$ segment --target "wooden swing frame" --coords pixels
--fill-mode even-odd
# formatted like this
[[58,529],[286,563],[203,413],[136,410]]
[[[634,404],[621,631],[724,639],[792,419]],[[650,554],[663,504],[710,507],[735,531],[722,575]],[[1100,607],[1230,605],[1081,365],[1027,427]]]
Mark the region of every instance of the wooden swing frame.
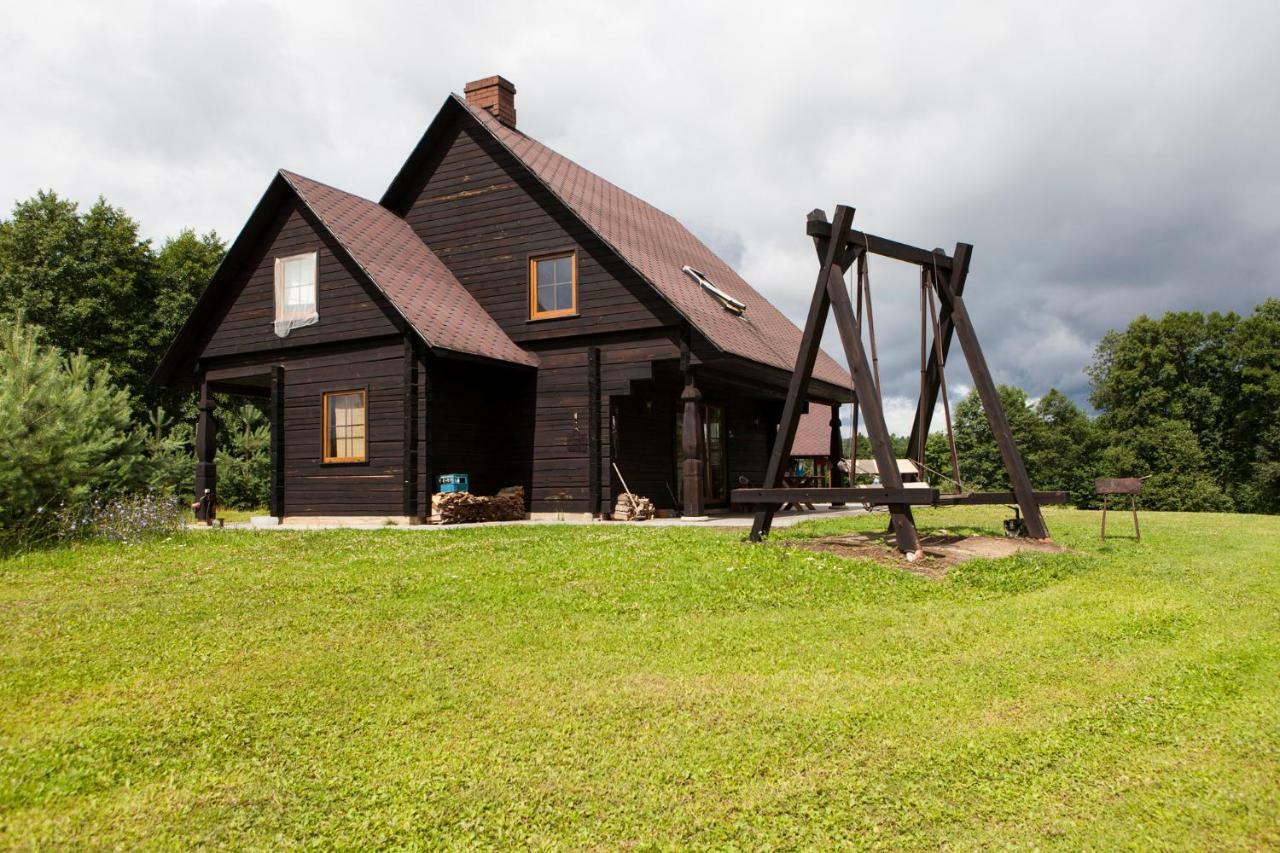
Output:
[[[910,507],[923,505],[1018,504],[1030,539],[1050,538],[1039,504],[1065,502],[1065,492],[1034,492],[1004,411],[963,298],[973,246],[958,242],[952,257],[939,248],[931,251],[852,230],[854,208],[838,204],[829,223],[823,210],[814,210],[807,217],[807,234],[812,238],[819,261],[818,276],[763,487],[732,490],[732,502],[756,506],[750,540],[759,541],[768,536],[777,508],[787,502],[858,502],[888,506],[897,547],[905,554],[917,554],[921,547]],[[941,387],[942,371],[953,336],[957,334],[1013,491],[942,495],[937,489],[904,487],[884,418],[882,403],[844,278],[850,267],[868,253],[918,265],[941,305],[924,375],[907,456],[921,455]],[[828,313],[834,315],[882,484],[874,487],[783,488],[782,478],[806,399]]]

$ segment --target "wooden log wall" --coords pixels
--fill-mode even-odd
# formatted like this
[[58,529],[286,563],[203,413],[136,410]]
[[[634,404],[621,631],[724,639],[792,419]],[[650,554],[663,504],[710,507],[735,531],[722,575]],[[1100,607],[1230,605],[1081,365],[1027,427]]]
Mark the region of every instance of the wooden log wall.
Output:
[[[404,212],[407,221],[511,338],[521,345],[574,336],[620,333],[678,324],[680,319],[676,312],[567,210],[470,117],[458,117],[434,159],[425,165],[416,198]],[[578,315],[532,322],[529,318],[528,263],[530,256],[573,249],[578,253]]]
[[[404,394],[404,339],[391,338],[377,344],[284,359],[284,515],[374,515],[401,516],[403,510]],[[323,392],[357,389],[367,390],[366,433],[367,462],[324,464],[322,426]]]

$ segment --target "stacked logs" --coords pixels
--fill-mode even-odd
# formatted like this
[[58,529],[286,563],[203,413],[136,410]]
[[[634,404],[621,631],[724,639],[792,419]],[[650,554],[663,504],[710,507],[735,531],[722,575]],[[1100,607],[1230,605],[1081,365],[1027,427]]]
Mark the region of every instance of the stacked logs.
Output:
[[624,492],[617,497],[613,513],[613,519],[626,521],[637,520],[646,520],[654,516],[655,509],[652,501],[647,498]]
[[525,518],[523,487],[504,488],[497,496],[474,495],[468,492],[438,493],[432,496],[433,515],[440,524],[450,524],[521,520]]

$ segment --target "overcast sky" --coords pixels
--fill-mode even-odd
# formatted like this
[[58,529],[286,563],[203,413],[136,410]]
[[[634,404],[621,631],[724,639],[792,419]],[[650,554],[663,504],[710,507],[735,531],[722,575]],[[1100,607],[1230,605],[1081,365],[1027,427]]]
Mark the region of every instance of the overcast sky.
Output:
[[[1280,289],[1280,2],[920,3],[607,3],[207,2],[0,2],[0,205],[48,188],[87,204],[100,194],[129,211],[157,240],[186,226],[234,237],[277,168],[285,167],[376,200],[447,95],[472,79],[498,72],[516,84],[520,128],[684,221],[792,318],[802,323],[817,266],[803,227],[807,210],[850,203],[863,230],[927,247],[974,243],[969,303],[997,381],[1019,383],[1034,397],[1055,386],[1083,403],[1089,390],[1082,372],[1100,335],[1141,314],[1183,309],[1246,310]],[[878,338],[891,428],[906,431],[918,378],[918,289],[913,268],[872,259]],[[957,394],[969,382],[957,350],[949,379]]]

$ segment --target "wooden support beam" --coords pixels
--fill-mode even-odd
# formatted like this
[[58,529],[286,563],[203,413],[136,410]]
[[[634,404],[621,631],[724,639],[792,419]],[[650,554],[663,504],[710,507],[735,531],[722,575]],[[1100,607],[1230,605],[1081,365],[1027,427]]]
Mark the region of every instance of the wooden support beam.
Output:
[[588,424],[588,502],[591,513],[599,515],[602,511],[602,484],[601,407],[600,348],[594,346],[587,349]]
[[270,372],[270,468],[269,513],[278,519],[283,519],[285,512],[285,378],[283,365],[272,365]]
[[602,393],[600,403],[600,421],[601,449],[599,467],[601,474],[601,494],[599,512],[602,518],[612,514],[615,503],[615,496],[613,484],[613,465],[615,450],[616,436],[613,424],[612,399],[609,395]]
[[418,458],[418,406],[419,402],[418,387],[418,355],[414,337],[407,333],[404,340],[403,363],[403,398],[402,402],[403,436],[402,470],[403,478],[402,514],[409,519],[421,518],[419,503]]
[[[884,419],[881,398],[873,381],[871,369],[856,324],[853,307],[841,276],[832,276],[827,283],[828,295],[854,382],[856,396],[859,401],[882,485],[891,490],[903,489],[903,483],[887,426]],[[891,524],[899,550],[906,554],[916,554],[920,549],[919,541],[908,503],[890,504]]]
[[[939,263],[938,274],[932,282],[941,303],[938,326],[940,340],[936,337],[930,351],[926,375],[926,393],[919,402],[908,444],[907,458],[918,458],[922,440],[927,443],[927,436],[939,396],[943,367],[946,363],[954,332],[950,304],[942,297],[943,277],[948,274]],[[947,283],[952,292],[962,295],[966,284],[972,246],[961,242],[956,248],[953,265]],[[945,256],[940,249],[934,249],[935,255],[940,258]],[[923,424],[923,437],[919,432]]]
[[[843,458],[843,442],[841,432],[840,404],[832,404],[831,409],[829,443],[829,467],[830,471],[829,484],[832,488],[838,488],[845,485],[845,477],[839,466]],[[833,506],[843,505],[843,502],[835,502]]]
[[[962,295],[951,288],[949,282],[938,289],[944,302],[950,309],[951,320],[958,336],[976,388],[982,401],[987,418],[1031,538],[1047,539],[1049,534],[998,394]],[[961,281],[966,274],[969,256],[968,247],[958,243],[956,254],[962,264],[952,276],[959,275]]]
[[[820,258],[820,264],[809,311],[779,424],[773,443],[764,483],[767,488],[782,486],[782,478],[804,404],[805,386],[814,369],[830,304],[827,284],[833,269],[839,270],[838,277],[843,275],[844,248],[829,239],[831,231],[828,226],[827,237],[814,236],[815,246]],[[768,534],[776,508],[770,506],[757,509],[750,537],[752,541],[759,541]],[[854,209],[841,207],[836,210],[839,235],[847,230],[853,218]],[[825,212],[815,209],[808,216],[808,223],[826,222]]]
[[421,400],[423,408],[422,416],[423,434],[420,445],[422,457],[420,465],[422,472],[424,492],[422,498],[423,516],[428,518],[433,514],[432,497],[435,491],[433,401],[433,388],[432,369],[435,358],[424,348],[420,362]]
[[742,488],[731,490],[732,503],[745,504],[829,503],[855,502],[879,505],[903,504],[912,505],[932,505],[939,500],[940,494],[937,489],[923,488],[889,488],[872,486],[868,487],[806,488]]
[[211,522],[216,518],[216,421],[214,417],[215,404],[212,398],[209,381],[201,370],[198,377],[199,395],[197,406],[198,416],[195,445],[196,455],[195,498],[198,505],[197,518],[202,521]]
[[[948,271],[952,265],[952,259],[943,254],[938,254],[924,249],[855,230],[850,229],[848,243],[856,251],[865,250],[873,254],[923,266],[934,264],[935,260],[939,269]],[[810,221],[807,227],[807,232],[810,237],[829,239],[833,231],[832,224],[824,221]]]

